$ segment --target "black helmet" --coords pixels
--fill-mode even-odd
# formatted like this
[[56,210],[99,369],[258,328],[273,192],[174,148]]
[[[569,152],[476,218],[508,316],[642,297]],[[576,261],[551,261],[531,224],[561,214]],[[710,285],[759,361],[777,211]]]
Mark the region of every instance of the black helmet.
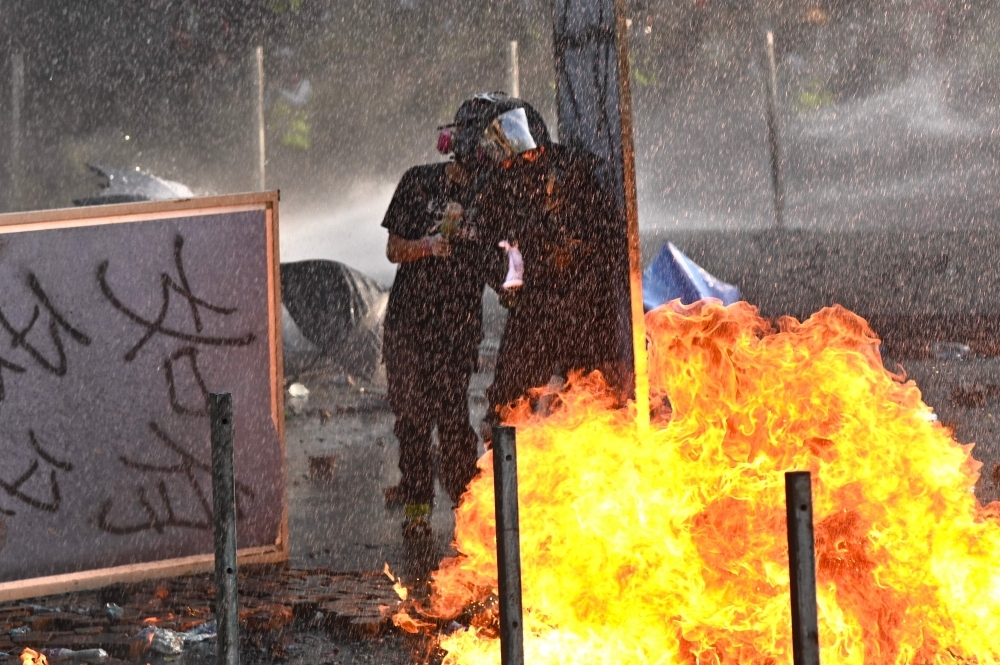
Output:
[[476,125],[484,129],[488,123],[504,112],[522,106],[521,100],[510,97],[500,91],[492,93],[480,93],[464,101],[456,112],[455,121],[455,126]]
[[454,135],[452,148],[456,158],[460,160],[472,157],[477,151],[487,128],[492,121],[505,112],[519,107],[518,101],[502,93],[481,93],[463,102],[457,111],[453,122]]
[[[546,125],[538,112],[529,104],[520,99],[497,93],[481,93],[463,102],[456,113],[454,123],[445,127],[449,133],[446,141],[438,143],[443,152],[453,152],[458,160],[468,159],[478,154],[488,130],[497,120],[506,125],[510,119],[504,115],[519,109],[523,109],[523,115],[520,121],[521,147],[516,152],[539,145],[545,145],[551,142]],[[528,138],[526,146],[524,140]],[[532,139],[535,145],[531,145]]]

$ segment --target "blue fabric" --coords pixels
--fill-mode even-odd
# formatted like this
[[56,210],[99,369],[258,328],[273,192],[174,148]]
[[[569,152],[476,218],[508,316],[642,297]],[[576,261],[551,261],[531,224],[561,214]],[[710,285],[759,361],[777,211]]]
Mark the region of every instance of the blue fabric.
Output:
[[643,302],[645,312],[679,298],[683,304],[688,305],[704,298],[712,297],[721,300],[726,306],[740,300],[740,292],[738,287],[721,281],[704,270],[671,243],[667,242],[643,274]]

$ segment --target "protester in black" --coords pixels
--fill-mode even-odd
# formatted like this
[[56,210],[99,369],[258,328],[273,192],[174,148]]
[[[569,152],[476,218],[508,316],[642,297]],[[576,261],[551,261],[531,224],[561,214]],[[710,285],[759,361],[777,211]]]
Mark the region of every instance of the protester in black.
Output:
[[436,425],[441,451],[439,478],[454,504],[476,473],[478,439],[469,422],[467,394],[470,377],[475,370],[482,333],[482,296],[485,283],[500,284],[507,266],[504,252],[498,247],[500,211],[494,203],[497,191],[493,184],[496,162],[488,156],[483,143],[487,125],[506,109],[493,96],[483,95],[464,102],[447,132],[448,140],[442,150],[456,154],[453,162],[413,167],[402,177],[382,224],[390,233],[386,256],[399,266],[390,295],[384,327],[383,355],[387,372],[389,401],[396,418],[394,429],[399,445],[400,484],[386,489],[386,504],[406,504],[407,518],[403,528],[425,528],[434,493],[430,434]]
[[467,392],[469,379],[476,366],[478,346],[482,336],[481,309],[486,253],[479,241],[444,238],[435,228],[449,203],[471,207],[469,181],[475,177],[457,164],[441,163],[411,168],[401,179],[382,225],[391,233],[387,249],[389,259],[400,264],[391,290],[384,327],[383,354],[387,372],[389,401],[396,416],[395,433],[399,443],[400,484],[386,490],[387,504],[429,505],[432,500],[434,471],[431,458],[431,431],[437,425],[443,466],[440,470],[442,484],[455,503],[476,470],[478,438],[469,423]]
[[601,370],[612,385],[620,388],[624,377],[619,366],[619,328],[615,295],[616,270],[627,251],[622,212],[597,177],[598,158],[585,150],[551,143],[542,119],[529,105],[524,104],[538,148],[513,160],[503,174],[508,228],[503,232],[517,242],[524,259],[524,279],[513,300],[499,351],[494,380],[486,394],[490,405],[486,424],[498,424],[503,407],[525,394],[530,388],[547,385],[553,375],[565,376],[572,370]]

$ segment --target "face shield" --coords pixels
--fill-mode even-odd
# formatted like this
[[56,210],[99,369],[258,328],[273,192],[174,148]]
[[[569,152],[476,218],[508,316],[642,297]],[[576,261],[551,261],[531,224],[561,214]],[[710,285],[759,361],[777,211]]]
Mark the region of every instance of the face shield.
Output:
[[483,142],[483,146],[488,156],[499,162],[537,148],[536,144],[531,134],[525,108],[516,108],[499,115],[486,128]]

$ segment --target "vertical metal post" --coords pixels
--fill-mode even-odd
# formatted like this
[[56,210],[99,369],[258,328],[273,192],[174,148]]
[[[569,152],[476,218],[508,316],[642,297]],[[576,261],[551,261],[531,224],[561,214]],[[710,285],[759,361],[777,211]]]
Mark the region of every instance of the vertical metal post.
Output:
[[18,211],[22,204],[22,194],[21,190],[22,176],[22,165],[21,161],[22,145],[22,110],[25,82],[23,54],[19,52],[12,55],[11,64],[11,93],[12,97],[11,128],[10,174],[11,184],[11,208]]
[[520,97],[519,86],[519,70],[518,41],[510,41],[508,55],[508,84],[509,94],[513,97]]
[[775,222],[777,228],[784,228],[784,195],[781,168],[781,157],[778,130],[777,105],[777,77],[774,38],[773,32],[769,30],[766,34],[766,49],[768,62],[767,103],[766,110],[771,161],[771,169]]
[[264,55],[262,46],[257,46],[255,50],[256,80],[257,97],[256,102],[256,111],[258,142],[258,183],[260,191],[265,191],[266,187],[265,170],[266,161],[265,138],[264,101]]
[[626,0],[616,0],[614,5],[621,133],[624,197],[626,217],[629,264],[629,307],[632,336],[631,340],[637,429],[641,437],[649,429],[649,389],[645,318],[642,296],[642,262],[639,237],[639,221],[633,128],[630,63],[628,41],[628,25]]
[[493,453],[496,512],[496,525],[500,621],[501,665],[524,665],[522,603],[516,449],[515,427],[493,427]]
[[787,521],[793,642],[793,665],[819,665],[818,615],[816,593],[815,555],[811,485],[810,472],[787,472],[785,476]]
[[217,664],[222,665],[239,665],[237,574],[236,502],[234,459],[234,435],[232,397],[230,393],[212,393],[209,398],[212,451],[212,478],[214,513],[214,529],[217,641]]

